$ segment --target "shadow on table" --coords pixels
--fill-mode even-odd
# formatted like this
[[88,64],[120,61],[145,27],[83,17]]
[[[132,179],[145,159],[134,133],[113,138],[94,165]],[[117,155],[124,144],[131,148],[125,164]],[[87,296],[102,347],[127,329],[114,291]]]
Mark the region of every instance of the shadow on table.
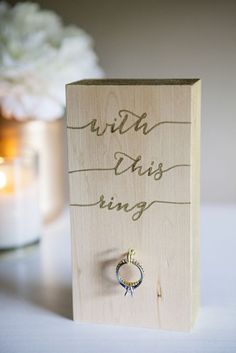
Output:
[[[17,302],[26,302],[71,320],[73,319],[72,308],[72,285],[67,281],[63,281],[63,276],[56,271],[49,268],[44,271],[28,261],[4,261],[0,263],[0,297],[2,303],[8,303],[6,297],[11,297]],[[70,274],[67,275],[65,279],[70,278]],[[5,305],[11,305],[10,302]]]

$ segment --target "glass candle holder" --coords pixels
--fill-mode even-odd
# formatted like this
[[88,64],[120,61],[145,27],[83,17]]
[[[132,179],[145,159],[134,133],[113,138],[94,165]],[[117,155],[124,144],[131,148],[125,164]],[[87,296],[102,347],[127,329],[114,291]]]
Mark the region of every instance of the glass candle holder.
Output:
[[0,157],[0,250],[7,250],[14,249],[37,242],[40,238],[42,221],[39,204],[39,187],[38,164],[38,159],[36,153],[30,150],[24,150],[17,157],[9,158]]

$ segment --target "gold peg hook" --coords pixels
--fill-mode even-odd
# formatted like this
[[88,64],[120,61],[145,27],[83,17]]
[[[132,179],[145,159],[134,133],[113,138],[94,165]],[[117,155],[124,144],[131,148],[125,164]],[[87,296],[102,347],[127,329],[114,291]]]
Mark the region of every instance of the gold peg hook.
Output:
[[130,263],[131,263],[132,260],[134,255],[135,255],[136,251],[135,253],[135,249],[131,248],[128,250],[127,257],[127,262]]

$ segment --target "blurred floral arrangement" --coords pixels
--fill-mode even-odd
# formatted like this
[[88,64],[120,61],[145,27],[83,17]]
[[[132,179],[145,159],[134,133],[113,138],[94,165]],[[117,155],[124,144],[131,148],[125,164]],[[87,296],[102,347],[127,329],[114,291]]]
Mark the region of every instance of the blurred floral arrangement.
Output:
[[102,77],[103,73],[97,62],[97,58],[93,48],[93,41],[89,35],[76,26],[64,26],[61,19],[54,12],[40,9],[38,4],[32,3],[19,3],[13,7],[4,2],[0,2],[0,107],[2,115],[7,118],[14,118],[21,121],[29,118],[48,121],[63,117],[65,106],[65,84],[77,80],[91,77],[95,78]]

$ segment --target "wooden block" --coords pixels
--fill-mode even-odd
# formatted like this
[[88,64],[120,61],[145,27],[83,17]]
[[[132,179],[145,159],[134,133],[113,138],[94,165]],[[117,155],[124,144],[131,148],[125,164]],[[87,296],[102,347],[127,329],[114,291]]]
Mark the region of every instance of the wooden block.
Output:
[[[196,315],[199,299],[199,160],[200,152],[200,79],[186,79],[184,80],[85,80],[67,85],[67,123],[69,166],[70,204],[73,268],[73,305],[74,319],[85,322],[126,325],[185,331],[191,329]],[[124,295],[124,290],[117,281],[115,272],[117,263],[125,256],[129,248],[134,248],[136,252],[135,258],[142,264],[145,272],[143,282],[135,291],[133,297]],[[131,271],[126,269],[125,276],[134,276],[134,265]]]

